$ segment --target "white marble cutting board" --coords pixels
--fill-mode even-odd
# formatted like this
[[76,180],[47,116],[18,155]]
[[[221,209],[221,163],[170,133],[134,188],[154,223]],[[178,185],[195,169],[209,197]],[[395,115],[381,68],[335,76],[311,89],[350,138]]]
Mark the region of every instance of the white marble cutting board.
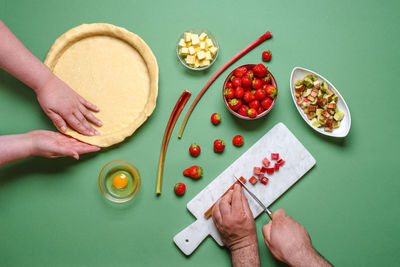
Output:
[[[270,179],[266,187],[259,182],[254,186],[247,182],[248,188],[259,197],[266,207],[270,206],[276,199],[284,193],[308,171],[315,165],[316,161],[307,150],[289,130],[283,123],[278,123],[216,178],[187,204],[187,208],[197,219],[193,224],[184,229],[173,238],[175,243],[185,255],[190,255],[208,235],[211,235],[221,247],[223,244],[211,217],[207,220],[204,216],[204,212],[210,208],[235,181],[234,174],[238,177],[242,176],[248,180],[253,174],[253,166],[262,166],[262,159],[266,157],[274,164],[270,157],[271,153],[279,153],[280,157],[285,160],[285,164],[278,171],[271,175],[265,174]],[[250,207],[255,218],[262,213],[262,208],[244,191],[249,201]]]

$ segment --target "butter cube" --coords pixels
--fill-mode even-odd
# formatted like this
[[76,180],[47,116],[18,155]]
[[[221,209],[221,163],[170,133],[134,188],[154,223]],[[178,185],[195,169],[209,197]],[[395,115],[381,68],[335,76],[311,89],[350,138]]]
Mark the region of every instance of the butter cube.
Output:
[[215,47],[213,46],[209,48],[209,50],[211,53],[211,54],[215,55],[218,49]]
[[208,37],[206,33],[204,32],[200,34],[199,38],[202,42],[203,41]]
[[212,40],[208,38],[205,40],[207,47],[213,47],[214,46]]
[[204,67],[210,65],[210,61],[206,59],[204,59],[200,61],[200,67]]
[[186,42],[190,42],[192,40],[191,35],[191,33],[187,32],[185,32],[184,35],[184,41]]
[[191,55],[195,54],[195,49],[191,46],[187,49],[189,50],[189,54]]
[[200,42],[200,49],[205,50],[206,48],[206,43],[204,42]]
[[197,53],[197,57],[200,61],[201,60],[205,59],[206,55],[205,55],[204,51],[200,51]]
[[183,47],[182,49],[181,47],[179,54],[182,55],[188,55],[189,53],[189,49],[185,47]]
[[186,44],[183,38],[181,38],[178,44],[180,47],[186,47]]
[[195,62],[195,56],[188,55],[185,60],[187,64],[194,64]]
[[205,51],[205,59],[208,60],[212,60],[212,56],[210,52],[211,51],[207,51],[206,53]]
[[197,68],[200,66],[200,61],[196,58],[195,57],[194,67]]
[[192,41],[192,45],[199,45],[200,41],[198,34],[192,34],[191,37]]

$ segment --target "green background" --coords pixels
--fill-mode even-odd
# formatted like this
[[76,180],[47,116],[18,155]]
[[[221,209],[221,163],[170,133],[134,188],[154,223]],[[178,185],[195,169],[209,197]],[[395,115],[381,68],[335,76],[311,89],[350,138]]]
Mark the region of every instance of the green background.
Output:
[[[0,168],[0,266],[7,266],[179,266],[230,266],[230,254],[208,237],[191,257],[185,257],[173,243],[173,236],[195,220],[186,209],[186,203],[279,121],[285,123],[317,160],[317,165],[290,190],[273,205],[270,209],[285,208],[288,214],[304,225],[310,233],[314,246],[336,266],[392,266],[400,264],[399,247],[400,228],[399,219],[399,121],[397,77],[399,73],[399,1],[213,1],[64,1],[38,0],[32,1],[0,0],[0,17],[31,51],[42,61],[56,38],[66,31],[83,23],[104,22],[124,27],[142,37],[157,56],[160,72],[159,95],[155,111],[145,124],[123,143],[95,154],[83,155],[80,160],[31,158]],[[342,94],[350,108],[353,122],[349,135],[343,140],[327,138],[313,131],[300,117],[289,94],[289,79],[291,71],[297,65],[316,71],[330,80]],[[229,71],[242,64],[261,62],[261,51],[271,49],[274,58],[267,64],[277,80],[279,91],[278,103],[266,118],[250,122],[234,118],[224,106],[221,97],[222,82]],[[184,89],[190,89],[193,94],[189,104],[215,71],[240,50],[263,34],[269,29],[274,36],[234,64],[211,86],[193,113],[181,140],[176,137],[183,115],[179,118],[168,149],[164,174],[163,195],[155,197],[155,184],[158,159],[163,133],[174,104]],[[50,120],[43,114],[32,91],[5,72],[0,71],[0,134],[15,134],[37,129],[55,130]],[[107,202],[98,189],[97,175],[104,164],[115,159],[125,159],[136,165],[142,174],[142,188],[134,200],[124,206]],[[210,29],[218,39],[221,50],[216,63],[208,71],[196,72],[186,70],[177,59],[175,49],[178,36],[184,31],[195,26]],[[278,265],[264,245],[260,228],[268,221],[265,215],[256,220],[262,266]],[[201,165],[205,170],[205,176],[197,181],[184,178],[181,173],[184,168],[193,164]],[[228,145],[222,156],[212,152],[212,140],[223,138]],[[196,159],[189,157],[187,149],[192,142],[200,144],[203,153]],[[176,197],[172,189],[174,184],[182,181],[187,184],[187,192],[182,198]],[[236,133],[245,136],[245,145],[240,148],[232,147],[231,140]],[[222,114],[222,123],[215,128],[208,120],[214,111]]]

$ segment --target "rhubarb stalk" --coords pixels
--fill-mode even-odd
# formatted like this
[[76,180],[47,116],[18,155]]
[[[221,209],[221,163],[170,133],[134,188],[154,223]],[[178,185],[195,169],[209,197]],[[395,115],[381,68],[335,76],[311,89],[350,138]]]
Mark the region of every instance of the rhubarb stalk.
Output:
[[272,37],[272,33],[268,31],[263,35],[255,41],[249,45],[233,57],[220,68],[211,78],[204,87],[199,93],[193,102],[188,110],[186,115],[182,123],[178,136],[178,138],[181,138],[185,127],[190,116],[194,108],[200,99],[213,82],[232,64],[244,55],[246,54],[261,43],[266,40]]
[[157,182],[156,189],[156,193],[157,195],[161,194],[162,181],[165,158],[166,152],[170,138],[171,135],[176,122],[182,110],[189,99],[191,95],[191,93],[187,90],[185,90],[180,97],[177,102],[172,112],[168,122],[165,130],[161,148],[159,161],[158,168]]

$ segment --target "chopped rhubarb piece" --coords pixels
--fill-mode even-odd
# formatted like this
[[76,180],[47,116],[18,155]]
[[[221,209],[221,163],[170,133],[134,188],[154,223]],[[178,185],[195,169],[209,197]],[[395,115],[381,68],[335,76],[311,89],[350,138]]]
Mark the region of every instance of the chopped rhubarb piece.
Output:
[[261,181],[264,176],[264,173],[260,173],[258,176],[259,180]]
[[335,109],[336,107],[336,103],[328,103],[327,106],[328,109]]
[[274,172],[274,168],[267,168],[267,174],[273,174]]
[[277,160],[277,165],[278,163],[280,167],[281,166],[286,162],[284,160],[280,158],[280,159]]
[[255,185],[258,181],[258,179],[254,176],[252,176],[249,180],[249,182],[253,185]]
[[264,158],[263,161],[262,161],[265,166],[269,166],[270,162],[267,158]]
[[280,166],[278,163],[275,163],[274,167],[275,171],[278,171]]
[[254,174],[255,174],[257,175],[261,173],[261,168],[259,167],[254,167]]
[[271,159],[274,160],[278,160],[279,158],[279,153],[271,153]]
[[268,183],[269,179],[267,177],[263,177],[260,182],[265,185]]
[[316,110],[316,106],[309,106],[308,109],[309,112],[315,112]]
[[261,173],[265,173],[267,170],[268,169],[264,166],[262,166],[261,171]]

